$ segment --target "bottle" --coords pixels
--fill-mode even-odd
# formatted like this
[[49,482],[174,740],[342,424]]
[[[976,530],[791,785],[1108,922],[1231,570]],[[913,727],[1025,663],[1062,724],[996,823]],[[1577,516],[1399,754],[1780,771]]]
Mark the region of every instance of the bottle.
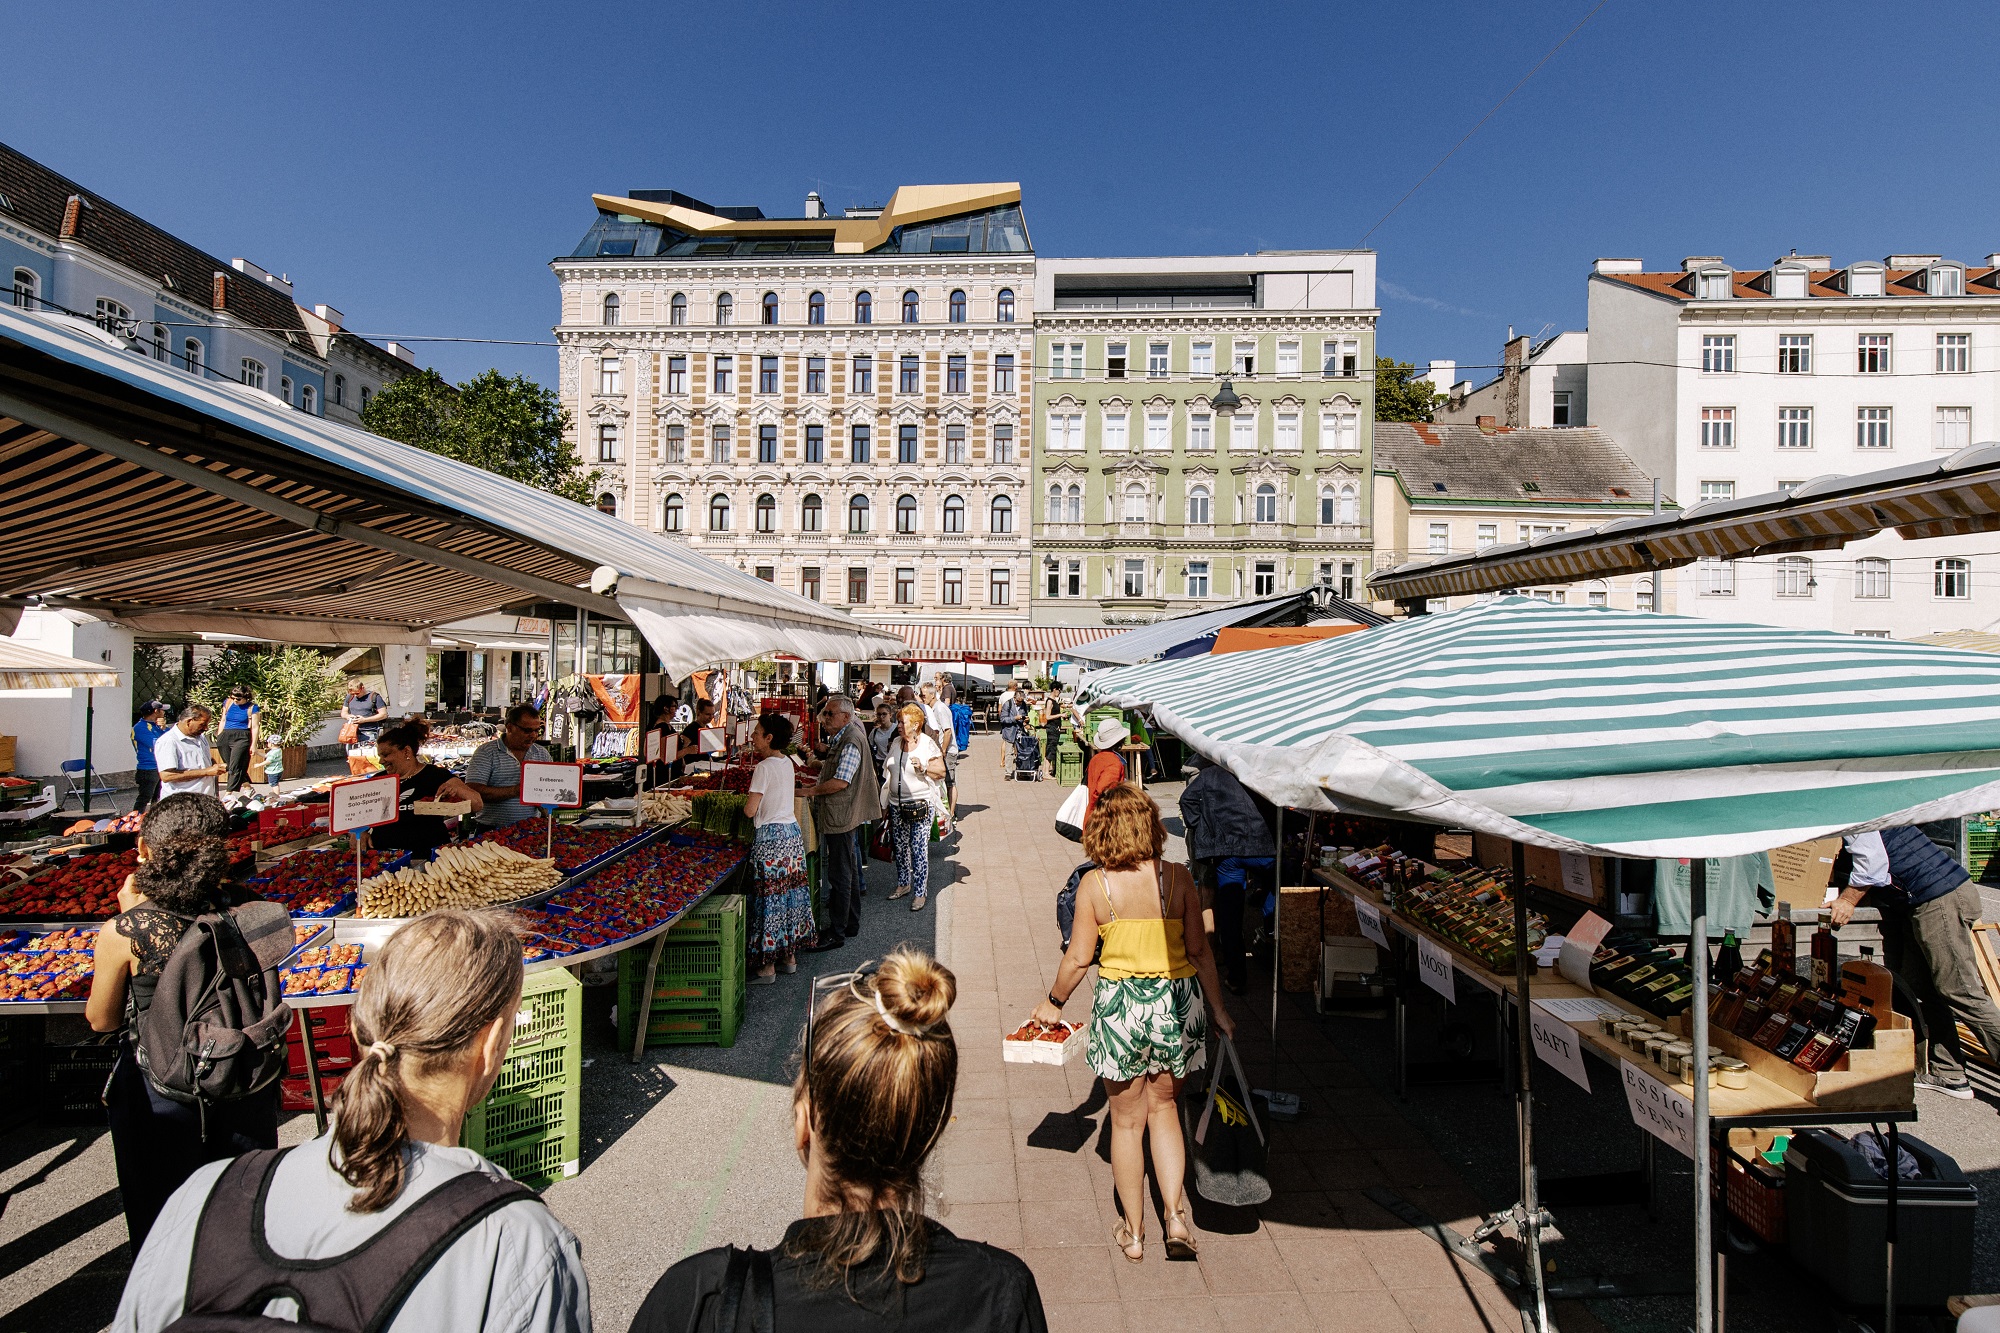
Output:
[[1739,942],[1731,930],[1725,933],[1724,940],[1715,961],[1712,977],[1729,978],[1733,977],[1742,970],[1743,964]]
[[1773,922],[1771,940],[1772,970],[1782,976],[1789,977],[1796,973],[1797,958],[1796,933],[1789,903],[1779,902]]
[[1837,941],[1829,912],[1821,911],[1820,926],[1813,934],[1810,945],[1811,959],[1810,981],[1813,987],[1825,990],[1833,987],[1839,974]]
[[1862,945],[1860,958],[1846,962],[1839,968],[1839,987],[1842,1001],[1848,1006],[1859,1009],[1877,1020],[1891,1011],[1893,999],[1893,974],[1874,960],[1873,946]]

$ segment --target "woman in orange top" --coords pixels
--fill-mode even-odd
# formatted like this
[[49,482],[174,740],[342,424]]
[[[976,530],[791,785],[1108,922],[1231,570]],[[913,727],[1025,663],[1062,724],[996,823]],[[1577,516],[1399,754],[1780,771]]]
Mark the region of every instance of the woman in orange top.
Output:
[[1100,720],[1091,738],[1095,751],[1086,768],[1085,783],[1090,796],[1085,815],[1086,823],[1104,793],[1126,781],[1128,772],[1118,749],[1130,736],[1130,729],[1118,719],[1106,717]]
[[1185,1192],[1185,1151],[1176,1101],[1184,1075],[1203,1066],[1209,1015],[1226,1036],[1234,1032],[1203,923],[1201,902],[1186,867],[1161,861],[1166,836],[1157,805],[1136,785],[1122,782],[1106,791],[1083,828],[1083,848],[1099,868],[1086,876],[1077,895],[1073,933],[1053,987],[1033,1018],[1054,1024],[1102,945],[1085,1060],[1104,1080],[1110,1106],[1112,1163],[1122,1215],[1113,1236],[1129,1262],[1144,1259],[1144,1142],[1150,1128],[1154,1177],[1163,1200],[1165,1245],[1168,1258],[1194,1259],[1197,1249]]

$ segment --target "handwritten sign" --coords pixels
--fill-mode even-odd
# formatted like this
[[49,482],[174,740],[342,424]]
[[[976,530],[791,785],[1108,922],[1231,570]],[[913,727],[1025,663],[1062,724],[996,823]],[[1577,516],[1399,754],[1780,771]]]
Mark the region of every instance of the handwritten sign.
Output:
[[662,756],[662,735],[658,730],[646,732],[644,747],[644,760],[648,765],[664,762]]
[[1376,905],[1364,899],[1356,897],[1353,901],[1359,928],[1362,935],[1380,947],[1387,948],[1388,944],[1380,911]]
[[1690,1098],[1641,1071],[1637,1065],[1629,1061],[1620,1061],[1629,1110],[1634,1123],[1691,1160],[1695,1151],[1693,1103]]
[[1530,1005],[1531,1032],[1535,1049],[1538,1056],[1588,1092],[1591,1088],[1588,1073],[1584,1065],[1580,1036],[1575,1027],[1546,1011],[1541,1001]]
[[1445,998],[1448,1003],[1455,1003],[1455,988],[1450,951],[1425,936],[1420,934],[1417,939],[1419,968],[1424,983]]
[[582,804],[582,765],[544,762],[526,762],[521,765],[522,782],[520,799],[526,804],[578,809]]
[[1559,852],[1562,887],[1567,892],[1588,901],[1595,901],[1595,892],[1591,872],[1590,857],[1572,852]]
[[399,816],[399,780],[393,773],[375,777],[338,783],[330,791],[329,829],[334,834],[351,832],[395,822]]

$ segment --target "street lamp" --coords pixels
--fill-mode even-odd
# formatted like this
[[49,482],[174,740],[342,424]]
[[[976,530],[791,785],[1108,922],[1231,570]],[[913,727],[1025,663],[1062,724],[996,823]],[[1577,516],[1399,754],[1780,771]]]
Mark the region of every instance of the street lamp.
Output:
[[1232,414],[1241,406],[1241,400],[1234,390],[1229,378],[1225,377],[1211,402],[1212,407],[1217,413]]

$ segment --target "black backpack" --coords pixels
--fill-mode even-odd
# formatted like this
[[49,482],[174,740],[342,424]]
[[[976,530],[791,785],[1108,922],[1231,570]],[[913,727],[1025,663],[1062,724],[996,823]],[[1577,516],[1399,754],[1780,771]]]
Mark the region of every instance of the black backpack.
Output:
[[243,1098],[266,1089],[285,1073],[292,1011],[284,1002],[277,970],[294,950],[294,932],[287,910],[276,902],[252,901],[226,911],[193,916],[159,975],[134,977],[132,990],[134,1053],[151,1086],[169,1100],[198,1107]]
[[[539,1198],[524,1185],[473,1170],[440,1185],[354,1250],[327,1260],[289,1260],[276,1255],[264,1241],[265,1207],[278,1163],[290,1149],[252,1151],[232,1161],[216,1182],[197,1223],[182,1316],[166,1326],[165,1333],[378,1333],[394,1320],[409,1294],[452,1245],[486,1216],[518,1200]],[[292,1297],[299,1305],[297,1323],[264,1316],[264,1306],[277,1297]]]
[[[1072,935],[1076,901],[1082,880],[1089,872],[1099,868],[1094,861],[1085,861],[1073,870],[1064,888],[1059,892],[1056,902],[1056,914],[1062,949],[1066,951],[1069,946]],[[1098,954],[1101,958],[1101,939],[1097,947]]]

